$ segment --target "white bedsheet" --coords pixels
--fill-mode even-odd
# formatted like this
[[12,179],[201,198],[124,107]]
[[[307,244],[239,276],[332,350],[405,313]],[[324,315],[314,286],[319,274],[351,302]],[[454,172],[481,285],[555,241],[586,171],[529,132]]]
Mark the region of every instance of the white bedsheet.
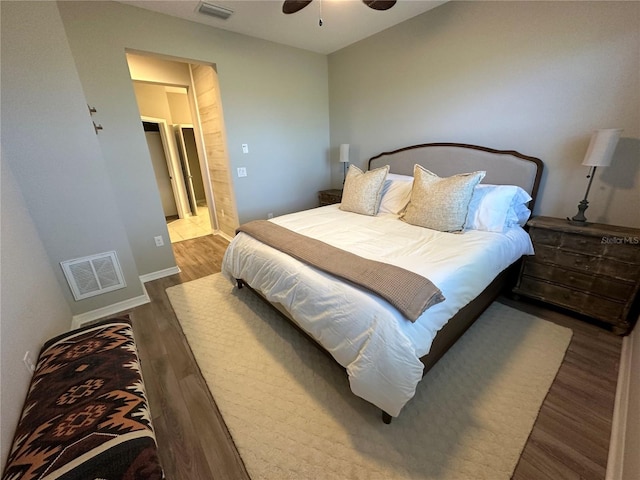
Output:
[[414,396],[416,387],[422,376],[423,366],[419,358],[427,353],[438,330],[456,313],[480,293],[498,274],[522,255],[534,253],[528,233],[516,226],[505,233],[470,231],[460,234],[444,233],[410,225],[390,213],[372,217],[341,211],[336,204],[274,218],[272,222],[367,258],[379,260],[399,266],[429,278],[443,293],[447,300],[430,308],[413,324],[386,301],[355,286],[335,280],[330,275],[310,267],[242,233],[238,234],[230,244],[223,259],[222,273],[231,280],[242,278],[272,302],[279,302],[300,326],[322,344],[347,371],[352,391],[393,416],[397,416],[404,405]]

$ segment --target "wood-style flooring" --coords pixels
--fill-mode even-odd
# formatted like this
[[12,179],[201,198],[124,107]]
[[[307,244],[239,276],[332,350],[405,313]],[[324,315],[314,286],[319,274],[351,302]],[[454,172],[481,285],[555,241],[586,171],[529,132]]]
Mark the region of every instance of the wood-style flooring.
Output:
[[[249,479],[248,474],[212,397],[200,373],[165,292],[165,288],[218,272],[227,243],[222,237],[210,235],[173,244],[174,252],[182,273],[146,283],[151,303],[132,309],[132,318],[159,447],[160,458],[168,480]],[[607,459],[621,343],[621,338],[593,325],[532,303],[501,297],[501,302],[574,330],[574,335],[557,376],[545,400],[513,476],[516,480],[604,479]]]

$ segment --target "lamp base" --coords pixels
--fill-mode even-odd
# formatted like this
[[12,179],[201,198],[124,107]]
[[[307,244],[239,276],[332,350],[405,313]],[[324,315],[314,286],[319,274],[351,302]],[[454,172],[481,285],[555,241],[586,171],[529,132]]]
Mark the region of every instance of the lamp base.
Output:
[[570,224],[580,226],[587,225],[588,223],[584,213],[588,207],[588,201],[585,199],[579,203],[578,208],[578,213],[573,217],[567,219]]

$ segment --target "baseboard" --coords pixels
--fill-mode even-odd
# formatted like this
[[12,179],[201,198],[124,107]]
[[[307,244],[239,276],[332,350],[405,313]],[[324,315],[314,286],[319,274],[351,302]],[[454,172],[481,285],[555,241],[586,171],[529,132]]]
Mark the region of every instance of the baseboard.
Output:
[[622,480],[624,458],[625,454],[625,440],[627,431],[626,427],[629,408],[633,350],[633,335],[638,335],[638,329],[635,332],[623,338],[614,408],[607,466],[605,480]]
[[132,309],[143,304],[150,303],[150,299],[144,285],[147,282],[173,275],[181,272],[180,268],[176,266],[139,276],[143,291],[143,295],[126,300],[94,310],[73,316],[72,319],[71,329],[75,329],[94,321]]
[[221,230],[217,229],[215,230],[214,231],[214,235],[218,235],[224,238],[228,241],[230,242],[234,239],[228,235]]
[[179,274],[182,270],[177,266],[172,267],[161,270],[140,276],[140,279],[143,284],[148,282],[176,274]]
[[138,296],[94,310],[73,316],[71,327],[72,330],[80,327],[88,323],[132,309],[139,306],[150,302],[150,298],[143,283],[142,282],[143,295]]

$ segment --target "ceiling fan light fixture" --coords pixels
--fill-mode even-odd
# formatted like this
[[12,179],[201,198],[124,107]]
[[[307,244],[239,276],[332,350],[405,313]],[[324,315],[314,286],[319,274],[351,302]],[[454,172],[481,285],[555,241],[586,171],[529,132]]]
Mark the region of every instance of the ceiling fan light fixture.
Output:
[[362,0],[366,5],[374,10],[383,11],[387,10],[391,8],[396,4],[396,0]]
[[301,10],[310,4],[313,0],[284,0],[282,8],[282,12],[285,14],[290,14],[295,13]]
[[203,1],[199,3],[197,11],[202,14],[211,16],[225,20],[229,18],[234,12],[230,9],[209,3]]

